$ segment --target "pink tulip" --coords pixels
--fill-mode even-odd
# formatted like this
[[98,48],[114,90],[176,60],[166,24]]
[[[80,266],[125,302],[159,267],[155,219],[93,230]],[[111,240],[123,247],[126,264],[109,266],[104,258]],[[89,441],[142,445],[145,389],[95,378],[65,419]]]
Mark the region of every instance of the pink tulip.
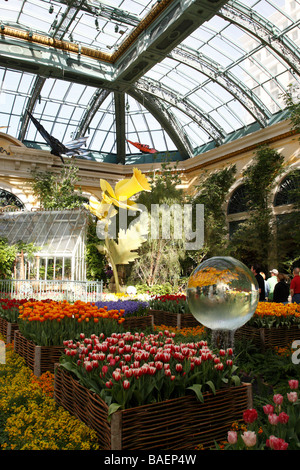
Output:
[[282,404],[283,400],[283,396],[280,394],[276,394],[273,396],[273,400],[275,404],[280,405]]
[[298,397],[297,392],[289,392],[291,393],[287,393],[287,397],[289,402],[294,403],[298,400]]
[[268,404],[264,406],[263,405],[263,409],[265,414],[269,414],[274,412],[274,406],[269,404]]
[[244,442],[247,447],[252,447],[256,445],[256,439],[257,441],[256,433],[253,431],[245,431],[241,436]]
[[121,379],[121,375],[119,371],[113,371],[112,375],[115,380],[118,381]]
[[243,414],[243,418],[246,424],[247,423],[252,423],[257,419],[258,415],[256,410],[254,409],[247,409]]
[[287,450],[288,444],[284,440],[273,435],[272,434],[266,442],[267,447],[269,447],[274,450]]
[[228,443],[233,445],[234,444],[237,442],[237,432],[235,431],[228,431],[228,435],[227,437]]
[[288,382],[291,389],[294,390],[298,389],[299,383],[299,381],[297,380],[291,380]]
[[128,380],[124,380],[123,383],[123,387],[125,390],[129,389],[130,385],[130,382]]
[[289,419],[289,414],[288,416],[285,412],[281,412],[278,416],[278,422],[283,424],[287,424]]
[[278,416],[276,414],[272,413],[271,412],[268,416],[269,423],[272,425],[277,425],[278,423]]

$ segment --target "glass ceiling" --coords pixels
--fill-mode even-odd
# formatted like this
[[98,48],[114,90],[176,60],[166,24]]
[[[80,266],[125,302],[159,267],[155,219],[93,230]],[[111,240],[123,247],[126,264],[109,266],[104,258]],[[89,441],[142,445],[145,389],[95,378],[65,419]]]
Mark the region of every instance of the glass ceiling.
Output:
[[[49,133],[64,143],[80,136],[88,136],[87,147],[92,158],[119,163],[130,163],[140,156],[146,161],[152,161],[154,154],[144,153],[127,141],[145,144],[159,152],[154,158],[174,152],[178,159],[189,158],[210,146],[220,145],[245,133],[264,127],[285,117],[283,95],[289,84],[299,85],[300,77],[300,0],[252,0],[244,1],[192,0],[184,2],[173,0],[76,0],[52,1],[38,0],[7,0],[0,3],[0,126],[8,126],[5,132],[19,139],[29,146],[50,149],[27,116],[26,110],[30,111]],[[40,37],[55,40],[59,47],[46,47]],[[201,17],[200,3],[204,10],[213,9],[211,17]],[[197,4],[199,19],[189,8]],[[187,27],[187,35],[180,30],[179,21]],[[72,75],[67,68],[73,61],[74,65]],[[154,42],[157,38],[161,41],[159,46]],[[171,47],[162,48],[169,41]]]

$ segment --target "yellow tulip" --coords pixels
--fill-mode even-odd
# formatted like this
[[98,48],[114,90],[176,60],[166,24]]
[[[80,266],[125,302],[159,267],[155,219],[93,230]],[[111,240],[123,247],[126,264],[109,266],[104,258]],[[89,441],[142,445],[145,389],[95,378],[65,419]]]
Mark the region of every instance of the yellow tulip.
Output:
[[96,197],[92,196],[91,196],[89,200],[89,204],[84,204],[84,207],[89,210],[94,215],[99,219],[103,219],[107,217],[108,216],[108,212],[111,205],[111,203],[102,199],[101,203]]
[[[151,191],[151,187],[145,175],[143,175],[141,171],[134,167],[133,172],[133,176],[129,179],[125,179],[118,182],[115,186],[115,191],[107,181],[100,179],[100,185],[103,192],[110,201],[115,205],[119,207],[128,208],[128,209],[133,208],[134,204],[129,198],[141,191]],[[127,200],[127,204],[123,202]]]

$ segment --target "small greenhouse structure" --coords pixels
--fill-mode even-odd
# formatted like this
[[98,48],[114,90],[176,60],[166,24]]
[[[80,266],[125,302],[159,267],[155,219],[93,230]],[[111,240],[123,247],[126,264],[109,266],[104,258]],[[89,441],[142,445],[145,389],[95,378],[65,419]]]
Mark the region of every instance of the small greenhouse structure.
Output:
[[85,247],[86,243],[87,215],[85,210],[51,210],[49,211],[36,211],[32,212],[26,211],[6,212],[0,213],[0,238],[6,238],[9,244],[15,244],[21,241],[26,244],[33,243],[37,249],[30,258],[21,253],[16,260],[13,274],[14,279],[37,280],[55,280],[86,281]]

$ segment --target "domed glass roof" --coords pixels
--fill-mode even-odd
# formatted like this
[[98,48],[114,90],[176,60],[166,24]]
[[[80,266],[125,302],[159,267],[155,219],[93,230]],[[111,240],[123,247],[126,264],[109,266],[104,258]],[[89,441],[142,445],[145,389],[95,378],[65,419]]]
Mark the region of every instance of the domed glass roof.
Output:
[[[31,147],[50,149],[30,119],[26,111],[30,111],[49,133],[64,143],[81,136],[87,136],[86,147],[91,159],[118,163],[147,162],[164,158],[185,159],[258,129],[263,128],[286,117],[283,95],[289,84],[299,85],[300,57],[300,4],[298,0],[250,0],[246,1],[198,0],[106,0],[102,2],[95,0],[8,0],[0,3],[0,126],[7,126],[6,132]],[[138,147],[136,143],[147,145],[149,148]]]

